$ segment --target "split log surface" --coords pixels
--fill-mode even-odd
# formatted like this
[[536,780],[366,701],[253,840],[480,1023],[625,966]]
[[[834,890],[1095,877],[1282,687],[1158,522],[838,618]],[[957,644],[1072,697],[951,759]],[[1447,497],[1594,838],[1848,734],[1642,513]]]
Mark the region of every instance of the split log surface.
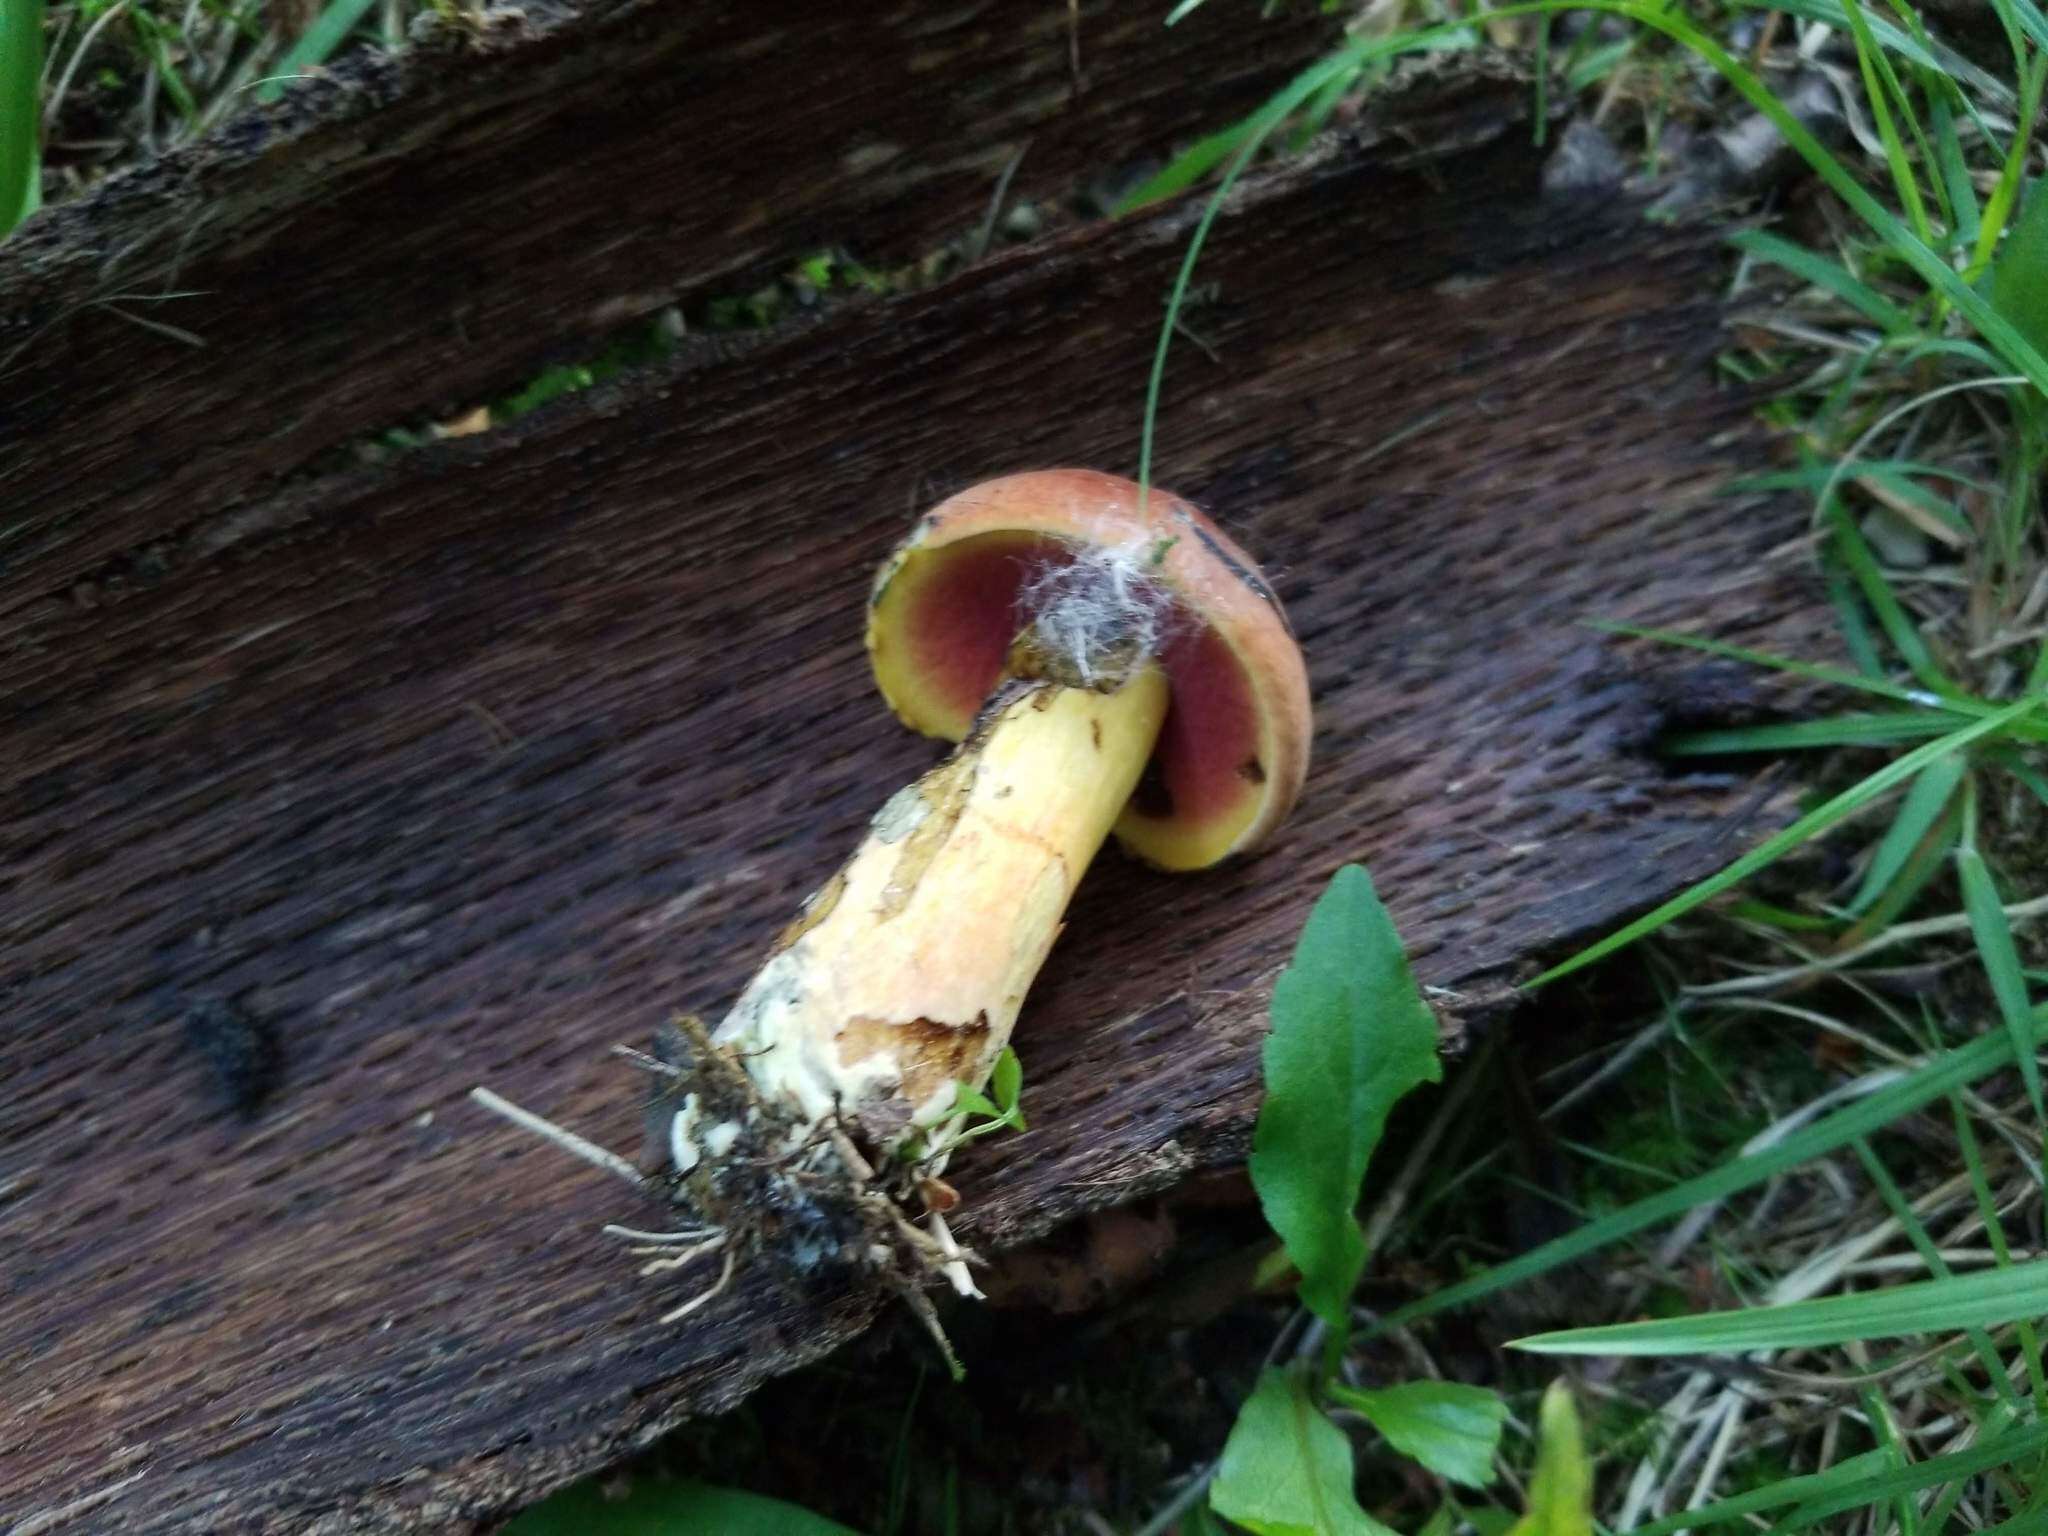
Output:
[[[976,477],[1055,462],[1130,469],[1151,337],[1194,215],[1184,207],[990,259],[930,293],[849,306],[739,351],[716,344],[487,436],[448,442],[374,470],[274,481],[429,389],[415,357],[381,352],[378,306],[311,318],[262,285],[303,225],[257,215],[253,258],[227,238],[206,258],[220,293],[253,260],[251,310],[284,338],[118,389],[47,372],[29,419],[59,439],[68,390],[99,437],[12,472],[42,490],[2,583],[0,1118],[0,1522],[76,1507],[84,1528],[136,1532],[441,1530],[485,1520],[849,1338],[873,1317],[872,1297],[780,1295],[759,1275],[679,1328],[655,1321],[679,1297],[595,1237],[601,1220],[647,1220],[628,1192],[470,1107],[479,1082],[610,1144],[637,1147],[636,1083],[606,1052],[681,1008],[716,1014],[882,799],[938,752],[894,727],[868,682],[858,636],[867,577],[914,510]],[[1705,626],[1738,640],[1816,648],[1827,620],[1797,572],[1800,512],[1721,494],[1760,452],[1743,404],[1714,387],[1713,244],[1600,200],[1550,200],[1512,89],[1479,86],[1429,106],[1426,128],[1255,181],[1220,222],[1162,405],[1159,480],[1202,503],[1266,562],[1309,654],[1318,714],[1315,767],[1298,817],[1263,857],[1206,877],[1162,877],[1108,856],[1092,875],[1018,1032],[1032,1132],[982,1143],[956,1165],[967,1237],[993,1251],[1244,1152],[1269,988],[1315,895],[1340,862],[1366,861],[1453,1023],[1498,1005],[1517,971],[1710,871],[1767,822],[1758,785],[1731,774],[1670,774],[1648,751],[1683,660],[1626,654],[1584,619]],[[518,282],[555,326],[588,254],[553,244],[520,252]],[[278,1050],[277,1083],[242,1115],[219,1092],[265,1039]],[[213,452],[203,426],[232,394],[244,416]],[[501,352],[460,368],[466,385],[501,387]],[[121,436],[118,401],[167,403]],[[299,322],[324,336],[287,378]],[[428,174],[409,134],[390,175]],[[305,213],[308,241],[342,229]]]

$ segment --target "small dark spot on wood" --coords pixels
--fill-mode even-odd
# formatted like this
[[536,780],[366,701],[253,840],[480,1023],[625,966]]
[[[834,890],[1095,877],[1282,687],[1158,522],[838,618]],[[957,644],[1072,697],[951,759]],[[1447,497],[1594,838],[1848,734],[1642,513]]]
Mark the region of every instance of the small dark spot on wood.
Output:
[[175,1323],[196,1315],[205,1309],[209,1287],[204,1282],[194,1279],[176,1286],[150,1306],[137,1321],[137,1332],[146,1332]]
[[188,1044],[206,1062],[230,1109],[245,1117],[254,1114],[274,1088],[280,1074],[281,1054],[274,1025],[235,1000],[209,996],[173,996],[172,1001],[182,1014],[182,1027]]
[[1102,734],[1099,720],[1091,720],[1091,738],[1094,749],[1099,752],[1102,746]]
[[1254,754],[1240,764],[1237,771],[1242,778],[1255,785],[1263,785],[1266,781],[1266,772],[1260,759]]

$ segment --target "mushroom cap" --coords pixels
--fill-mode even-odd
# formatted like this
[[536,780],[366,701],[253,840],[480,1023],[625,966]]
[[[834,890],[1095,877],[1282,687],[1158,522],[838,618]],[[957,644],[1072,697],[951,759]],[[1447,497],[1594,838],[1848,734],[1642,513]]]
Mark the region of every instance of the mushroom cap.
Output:
[[1289,813],[1305,780],[1312,710],[1304,662],[1281,605],[1249,556],[1200,510],[1155,486],[1143,502],[1135,482],[1091,470],[1061,469],[1008,475],[959,492],[925,515],[876,575],[866,641],[878,684],[898,718],[920,733],[955,741],[964,739],[1001,676],[1013,641],[1033,617],[1024,604],[1028,586],[1090,550],[1113,551],[1170,601],[1157,651],[1173,693],[1154,756],[1114,831],[1128,851],[1170,871],[1202,868],[1259,845]]

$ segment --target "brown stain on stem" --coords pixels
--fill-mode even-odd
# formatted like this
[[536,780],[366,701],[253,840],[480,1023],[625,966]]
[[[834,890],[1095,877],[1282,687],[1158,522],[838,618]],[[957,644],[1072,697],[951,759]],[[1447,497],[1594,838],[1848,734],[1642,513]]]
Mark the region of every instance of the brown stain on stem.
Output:
[[978,741],[969,741],[916,785],[926,810],[916,827],[904,838],[875,910],[876,921],[886,922],[901,914],[914,896],[921,879],[949,842],[969,801],[979,771],[981,751]]
[[842,1063],[850,1068],[882,1055],[899,1073],[900,1099],[919,1105],[950,1082],[971,1081],[978,1071],[990,1025],[985,1010],[970,1021],[956,1024],[920,1017],[901,1022],[862,1016],[849,1019],[838,1036],[838,1053]]

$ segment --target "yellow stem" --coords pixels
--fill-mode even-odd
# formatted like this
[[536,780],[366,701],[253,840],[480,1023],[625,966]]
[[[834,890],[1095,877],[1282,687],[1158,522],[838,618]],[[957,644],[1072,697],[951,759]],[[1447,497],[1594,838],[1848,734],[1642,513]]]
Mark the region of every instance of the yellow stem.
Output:
[[880,1148],[947,1117],[959,1081],[980,1089],[1007,1041],[1027,991],[1057,936],[1072,892],[1128,800],[1157,740],[1169,694],[1163,673],[1148,665],[1112,694],[1047,682],[1023,684],[950,759],[887,802],[848,865],[812,899],[714,1035],[739,1057],[769,1100],[781,1100],[814,1125],[838,1110]]

